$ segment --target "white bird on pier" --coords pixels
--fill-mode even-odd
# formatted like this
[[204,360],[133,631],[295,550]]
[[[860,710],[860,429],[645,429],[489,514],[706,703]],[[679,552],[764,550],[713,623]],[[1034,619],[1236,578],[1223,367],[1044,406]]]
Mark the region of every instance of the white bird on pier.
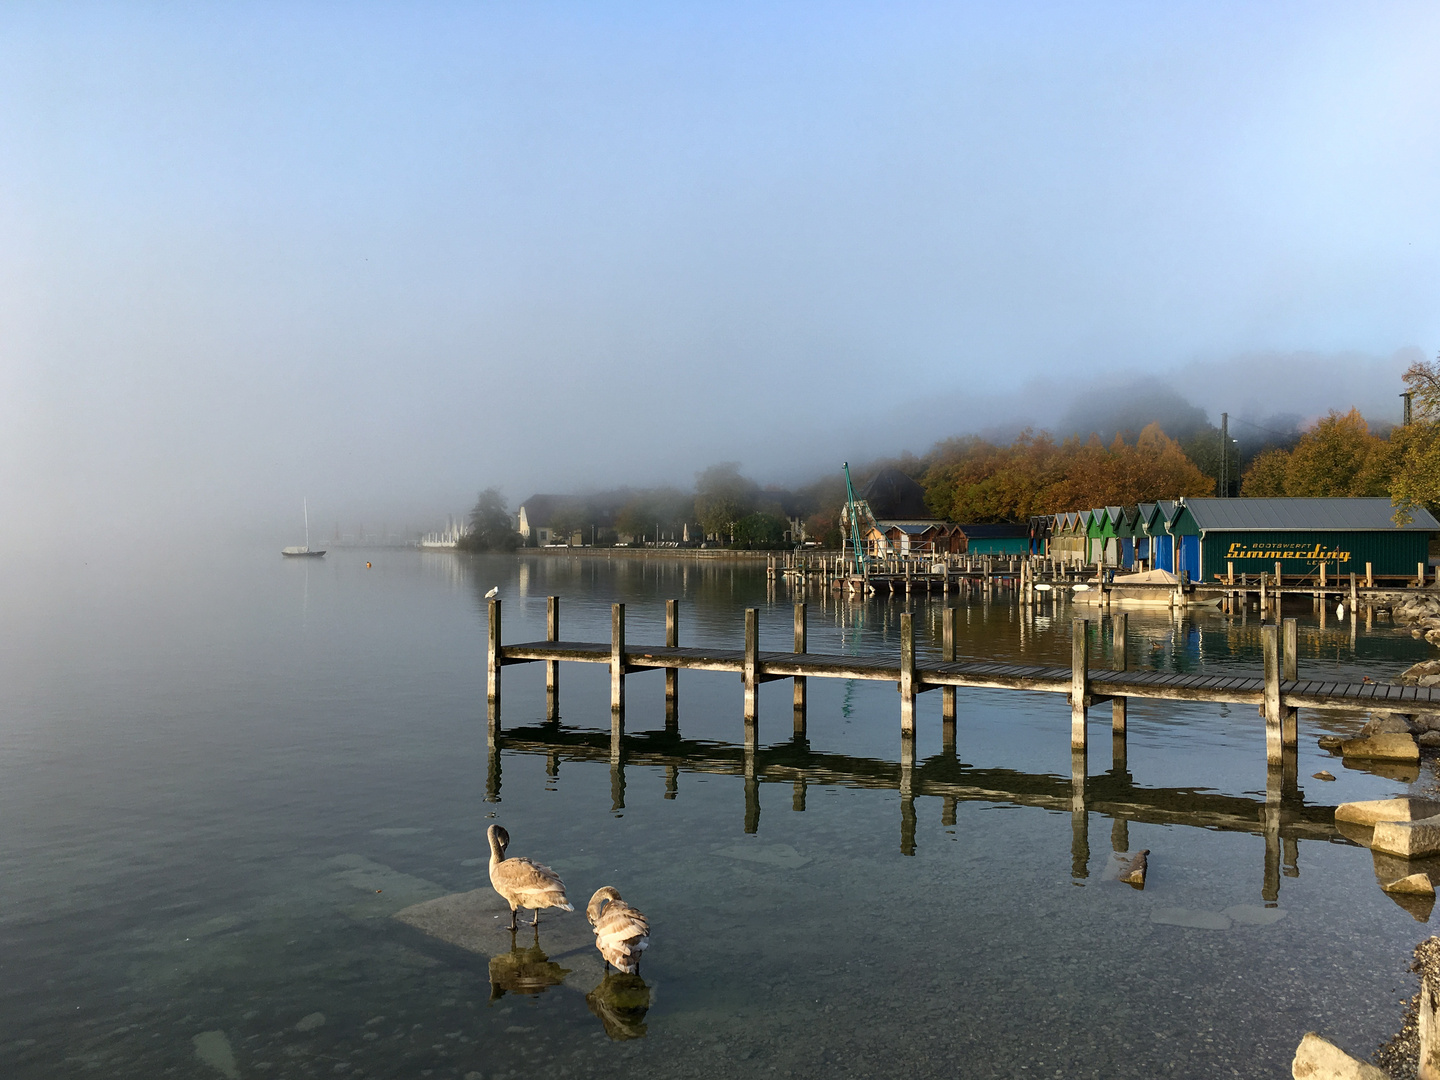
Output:
[[597,947],[606,963],[627,974],[638,974],[641,955],[648,946],[648,920],[641,912],[624,901],[613,887],[605,886],[595,892],[587,908],[587,917],[594,930]]
[[493,599],[498,595],[499,591],[498,586],[491,588],[485,595],[485,599]]
[[489,875],[493,887],[510,906],[512,913],[511,930],[517,929],[518,908],[523,907],[533,909],[535,913],[532,925],[537,925],[541,908],[555,908],[567,911],[575,910],[566,897],[564,883],[552,869],[522,857],[506,857],[506,851],[510,840],[508,832],[500,825],[491,825],[487,832],[491,852]]

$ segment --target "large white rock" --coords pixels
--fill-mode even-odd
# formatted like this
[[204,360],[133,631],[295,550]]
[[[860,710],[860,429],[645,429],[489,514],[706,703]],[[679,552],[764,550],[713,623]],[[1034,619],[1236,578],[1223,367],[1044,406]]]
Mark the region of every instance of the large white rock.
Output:
[[1374,849],[1410,858],[1416,858],[1440,853],[1440,815],[1416,821],[1382,821],[1375,825],[1370,844]]
[[1383,821],[1415,821],[1440,815],[1440,801],[1405,796],[1396,798],[1343,803],[1335,810],[1335,820],[1371,826]]
[[1387,1074],[1375,1066],[1356,1059],[1314,1032],[1305,1033],[1297,1050],[1292,1066],[1292,1077],[1296,1080],[1388,1080]]

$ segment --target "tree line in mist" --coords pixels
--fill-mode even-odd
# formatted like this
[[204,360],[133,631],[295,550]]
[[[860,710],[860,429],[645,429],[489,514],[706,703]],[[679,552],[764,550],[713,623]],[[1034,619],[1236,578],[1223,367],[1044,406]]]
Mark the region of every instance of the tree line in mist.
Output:
[[[1153,421],[1131,437],[1119,430],[1107,444],[1095,434],[1057,439],[1047,432],[1026,430],[1006,444],[968,435],[942,440],[921,457],[909,453],[875,461],[853,470],[857,495],[881,468],[895,467],[923,486],[928,507],[937,518],[963,523],[1023,522],[1035,515],[1188,496],[1285,497],[1389,497],[1402,521],[1417,506],[1435,509],[1440,502],[1440,360],[1414,364],[1403,376],[1413,403],[1413,422],[1405,426],[1373,428],[1357,410],[1333,411],[1304,430],[1245,451],[1211,425],[1192,430],[1184,441],[1172,438]],[[840,470],[795,488],[763,486],[743,476],[736,462],[716,464],[698,474],[693,488],[626,488],[554,498],[548,527],[559,537],[580,533],[587,543],[678,541],[689,527],[691,541],[706,537],[741,548],[778,548],[794,544],[798,526],[807,538],[833,548],[840,545],[840,512],[847,498]],[[478,550],[510,550],[522,543],[512,511],[496,488],[480,493],[463,546]]]

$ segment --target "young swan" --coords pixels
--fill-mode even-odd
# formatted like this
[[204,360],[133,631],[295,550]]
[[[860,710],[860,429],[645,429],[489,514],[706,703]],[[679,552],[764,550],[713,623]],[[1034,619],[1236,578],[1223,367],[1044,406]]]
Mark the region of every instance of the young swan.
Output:
[[505,857],[510,838],[507,831],[499,825],[490,825],[487,835],[491,851],[489,874],[492,885],[498,894],[509,903],[512,913],[511,930],[517,929],[518,908],[534,908],[535,915],[532,925],[537,925],[541,908],[555,908],[567,911],[575,910],[566,898],[564,883],[552,869],[522,857]]
[[587,917],[594,929],[597,947],[606,963],[627,974],[637,974],[642,953],[648,946],[648,920],[641,912],[622,900],[617,890],[607,886],[596,890],[587,907]]

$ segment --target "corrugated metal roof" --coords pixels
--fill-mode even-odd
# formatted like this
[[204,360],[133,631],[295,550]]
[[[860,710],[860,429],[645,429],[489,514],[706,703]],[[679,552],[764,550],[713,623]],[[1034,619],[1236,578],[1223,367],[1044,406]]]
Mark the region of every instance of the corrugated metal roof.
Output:
[[1028,524],[1002,523],[987,523],[985,524],[961,524],[957,527],[964,533],[967,538],[1029,538],[1029,528]]
[[1400,529],[1424,531],[1440,531],[1440,523],[1426,510],[1416,507],[1411,523],[1403,527],[1394,525],[1395,507],[1385,498],[1197,498],[1185,500],[1185,505],[1202,531],[1244,531],[1248,530],[1293,531],[1394,531]]

